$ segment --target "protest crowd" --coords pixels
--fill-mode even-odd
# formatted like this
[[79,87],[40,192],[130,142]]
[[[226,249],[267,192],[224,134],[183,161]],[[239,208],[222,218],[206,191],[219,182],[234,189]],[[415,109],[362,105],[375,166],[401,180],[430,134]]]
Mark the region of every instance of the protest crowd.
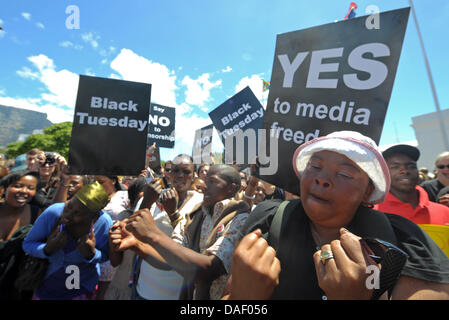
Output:
[[[300,192],[296,195],[259,179],[257,163],[244,170],[237,165],[206,163],[195,165],[189,155],[182,154],[154,169],[145,168],[137,177],[71,175],[65,159],[58,154],[35,149],[16,159],[14,165],[2,170],[0,215],[1,237],[1,299],[57,299],[143,300],[276,299],[445,299],[449,297],[449,261],[447,256],[419,225],[449,225],[449,152],[440,153],[435,162],[435,178],[421,181],[417,163],[420,153],[419,148],[400,144],[389,148],[382,153],[371,139],[356,132],[340,131],[309,141],[296,150],[292,162]],[[379,288],[368,288],[366,268],[371,265],[381,266],[381,272],[393,271],[382,259],[391,251],[400,266],[398,274]],[[31,276],[22,265],[31,259],[37,262]],[[279,211],[289,223],[279,223]],[[148,157],[154,150],[154,145],[148,149]],[[28,279],[41,274],[41,279]]]

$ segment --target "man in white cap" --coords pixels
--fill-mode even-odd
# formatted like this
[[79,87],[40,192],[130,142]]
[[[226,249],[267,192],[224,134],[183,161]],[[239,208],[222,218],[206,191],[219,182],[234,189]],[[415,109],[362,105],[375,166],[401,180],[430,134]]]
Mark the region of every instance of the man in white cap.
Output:
[[416,147],[404,144],[399,144],[389,148],[382,153],[388,166],[391,178],[391,183],[390,190],[384,202],[377,204],[374,208],[379,211],[401,215],[417,224],[449,225],[449,208],[443,205],[430,201],[427,193],[423,188],[418,185],[419,175],[417,164],[420,154],[419,150]]
[[[243,239],[234,253],[228,299],[375,299],[379,298],[404,299],[449,299],[449,260],[431,238],[418,226],[409,220],[402,217],[373,210],[372,205],[383,201],[388,193],[390,184],[390,175],[385,161],[373,140],[356,132],[340,131],[306,142],[298,148],[293,157],[293,166],[300,183],[300,199],[288,202],[264,201],[253,210],[242,230]],[[384,271],[397,269],[397,273],[389,273],[390,282],[377,288],[367,285],[369,270],[375,269],[381,263],[380,279],[386,279]],[[385,259],[386,252],[394,253],[398,260]],[[377,257],[371,254],[369,248],[376,251]]]

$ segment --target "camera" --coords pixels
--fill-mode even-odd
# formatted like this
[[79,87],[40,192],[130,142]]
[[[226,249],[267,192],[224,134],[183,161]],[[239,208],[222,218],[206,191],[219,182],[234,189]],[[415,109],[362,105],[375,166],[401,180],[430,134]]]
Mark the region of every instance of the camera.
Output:
[[55,154],[51,152],[45,152],[45,160],[44,165],[47,164],[52,165],[54,164],[56,160],[55,159]]

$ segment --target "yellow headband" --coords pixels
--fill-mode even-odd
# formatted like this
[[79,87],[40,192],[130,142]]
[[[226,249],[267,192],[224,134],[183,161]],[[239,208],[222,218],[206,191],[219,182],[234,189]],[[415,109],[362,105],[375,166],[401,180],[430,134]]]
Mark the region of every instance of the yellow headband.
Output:
[[93,183],[85,186],[78,191],[74,196],[85,205],[90,211],[95,212],[99,211],[104,208],[109,201],[107,193],[103,187],[98,181]]

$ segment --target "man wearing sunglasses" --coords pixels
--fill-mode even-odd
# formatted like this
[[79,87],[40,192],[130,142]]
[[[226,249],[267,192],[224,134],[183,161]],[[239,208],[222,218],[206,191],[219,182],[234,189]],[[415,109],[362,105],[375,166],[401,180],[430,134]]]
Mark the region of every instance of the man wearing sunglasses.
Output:
[[400,144],[391,147],[383,152],[383,156],[386,160],[391,177],[391,184],[390,191],[384,202],[375,206],[375,209],[384,212],[396,214],[400,215],[418,224],[449,225],[449,208],[443,205],[430,201],[427,193],[422,187],[418,186],[418,175],[417,160],[419,159],[420,153],[417,148],[409,145]]
[[449,194],[446,194],[446,192],[440,192],[445,188],[449,188],[449,152],[443,152],[436,157],[435,163],[435,167],[437,171],[436,178],[432,180],[426,181],[420,185],[425,189],[429,196],[430,201],[438,202],[447,206],[449,206]]

